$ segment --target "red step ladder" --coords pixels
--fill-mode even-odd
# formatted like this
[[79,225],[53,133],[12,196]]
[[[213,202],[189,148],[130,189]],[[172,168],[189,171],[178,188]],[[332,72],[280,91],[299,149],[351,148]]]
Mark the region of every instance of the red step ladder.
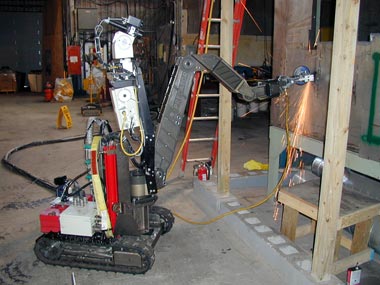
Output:
[[[194,115],[197,107],[198,98],[204,98],[219,97],[219,94],[199,94],[200,91],[204,73],[202,72],[196,74],[190,99],[188,114],[186,125],[184,142],[182,154],[181,170],[183,174],[186,168],[187,162],[200,162],[211,161],[211,167],[214,169],[217,157],[218,147],[218,125],[216,129],[214,137],[190,138],[193,121],[217,120],[218,116],[195,117]],[[205,0],[202,15],[197,52],[199,54],[207,53],[209,48],[212,49],[219,49],[221,45],[215,44],[209,44],[210,27],[212,23],[220,23],[221,19],[212,18],[214,0]],[[235,64],[236,60],[238,46],[245,8],[246,0],[236,1],[234,8],[233,43],[232,63]],[[205,142],[207,141],[213,141],[211,156],[206,158],[188,158],[189,146],[189,142]]]

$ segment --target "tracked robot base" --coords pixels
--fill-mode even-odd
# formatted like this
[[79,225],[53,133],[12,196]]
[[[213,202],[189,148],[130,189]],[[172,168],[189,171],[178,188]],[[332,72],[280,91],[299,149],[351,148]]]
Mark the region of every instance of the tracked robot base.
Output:
[[[129,172],[129,164],[130,160],[122,151],[120,145],[120,132],[113,133],[107,121],[95,118],[89,118],[84,141],[86,171],[73,179],[69,179],[65,176],[56,178],[56,197],[51,203],[49,207],[40,214],[40,224],[42,235],[36,241],[34,249],[37,258],[47,264],[136,274],[143,273],[151,269],[155,259],[153,249],[160,236],[170,231],[174,222],[174,218],[170,211],[162,207],[154,205],[157,199],[156,195],[147,193],[145,176],[137,161],[132,160],[138,167]],[[81,177],[88,181],[81,187],[78,182]],[[94,128],[99,125],[99,135],[93,135]]]

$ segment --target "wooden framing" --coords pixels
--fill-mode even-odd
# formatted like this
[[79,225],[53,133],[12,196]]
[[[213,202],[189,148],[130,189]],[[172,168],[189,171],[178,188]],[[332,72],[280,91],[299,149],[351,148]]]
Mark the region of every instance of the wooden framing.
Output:
[[[224,193],[229,192],[230,184],[230,168],[231,146],[231,94],[227,89],[220,85],[219,109],[218,154],[218,165],[217,169],[218,185],[218,191]],[[220,40],[221,46],[220,51],[220,55],[227,63],[231,64],[232,60],[233,40],[233,9],[234,11],[233,1],[227,0],[221,0],[221,15]]]
[[[311,23],[312,1],[301,2],[294,0],[276,0],[275,5],[275,17],[273,61],[273,75],[290,75],[298,65],[306,65],[313,71],[321,72],[319,80],[313,86],[308,107],[311,120],[307,120],[302,134],[305,139],[299,147],[315,138],[319,140],[310,153],[323,157],[325,162],[319,199],[313,205],[292,193],[279,193],[279,199],[285,205],[282,232],[292,239],[313,231],[315,225],[306,225],[301,228],[294,225],[298,220],[294,211],[299,211],[317,221],[312,266],[312,273],[318,281],[329,280],[331,274],[345,270],[351,265],[370,260],[370,251],[367,247],[369,230],[374,215],[379,215],[379,207],[369,205],[348,213],[342,213],[340,207],[342,195],[343,174],[345,166],[355,166],[362,173],[371,172],[371,177],[380,178],[378,168],[369,167],[380,163],[372,161],[373,157],[365,156],[359,151],[360,157],[347,151],[349,132],[351,139],[350,149],[356,151],[361,135],[360,120],[367,109],[358,111],[358,103],[351,114],[351,105],[353,90],[354,75],[359,78],[363,72],[355,73],[355,69],[365,65],[366,74],[372,72],[372,65],[361,64],[364,57],[368,62],[372,60],[368,55],[373,44],[363,45],[358,56],[356,52],[360,0],[336,0],[336,8],[334,37],[331,50],[331,43],[323,43],[315,50],[308,50],[308,33]],[[278,180],[278,157],[283,149],[276,149],[274,154],[271,146],[269,157],[270,163],[268,182],[269,193]],[[284,128],[284,119],[281,113],[283,109],[280,102],[272,104],[271,122],[274,127]],[[341,230],[344,226],[356,224],[359,230],[352,240],[347,239]],[[338,260],[339,250],[332,251],[337,245],[349,248],[352,254],[343,260]],[[355,96],[367,97],[367,90],[360,87],[368,84],[358,79]],[[295,88],[289,90],[291,106],[295,106],[299,95]],[[290,117],[294,116],[297,111],[297,107],[290,109]],[[328,104],[326,122],[323,113],[326,109]],[[349,126],[350,116],[355,126]],[[275,136],[271,133],[271,144]],[[348,157],[355,157],[355,161]]]
[[[281,75],[291,75],[297,66],[306,65],[313,72],[317,72],[318,80],[310,86],[307,106],[305,112],[306,119],[302,123],[302,135],[324,142],[330,81],[332,52],[333,41],[326,41],[318,42],[316,49],[308,50],[308,32],[311,26],[311,14],[313,1],[305,1],[301,3],[295,0],[276,0],[273,48],[273,70],[274,76]],[[356,153],[362,158],[380,162],[380,153],[377,138],[380,133],[380,119],[377,115],[371,120],[370,114],[380,99],[379,85],[374,88],[376,66],[378,66],[378,54],[380,46],[379,34],[372,34],[368,41],[362,42],[357,42],[356,53],[356,59],[353,63],[355,68],[347,149]],[[290,97],[290,129],[294,130],[295,117],[299,109],[297,103],[302,95],[303,88],[294,86],[287,91]],[[271,125],[285,129],[284,111],[283,101],[274,99],[271,105]],[[364,138],[368,134],[372,139]],[[368,11],[360,15],[367,15]]]
[[46,11],[50,11],[48,13],[44,13],[43,45],[43,56],[44,76],[43,80],[46,81],[54,82],[56,78],[64,77],[64,64],[65,60],[64,55],[64,44],[63,39],[64,39],[62,22],[62,13],[63,5],[62,0],[57,0],[55,1],[46,1]]
[[312,273],[319,280],[328,280],[331,268],[334,258],[334,254],[330,249],[335,246],[337,235],[337,226],[342,193],[342,187],[347,145],[353,83],[357,33],[359,14],[360,0],[337,0],[335,18],[331,74],[328,109],[324,157],[324,170],[322,176],[322,180],[318,214],[319,216],[317,224],[312,266]]
[[[340,205],[340,213],[337,219],[335,232],[336,236],[332,247],[328,249],[324,247],[322,251],[329,251],[333,258],[326,274],[338,273],[347,269],[348,267],[353,266],[358,262],[365,262],[370,260],[370,251],[368,251],[368,245],[373,218],[380,215],[380,202],[351,190],[345,189]],[[305,235],[314,233],[315,227],[315,222],[324,221],[324,217],[319,214],[318,203],[320,197],[319,180],[316,180],[297,185],[293,187],[284,189],[279,192],[278,202],[284,204],[284,208],[281,227],[281,232],[291,240],[294,241],[298,238]],[[342,233],[343,229],[355,224],[355,231],[352,239]],[[310,224],[298,225],[298,217],[300,213],[311,219]],[[350,251],[351,255],[340,259],[339,256],[341,245]],[[319,253],[314,250],[314,262]],[[336,248],[333,252],[331,248]]]

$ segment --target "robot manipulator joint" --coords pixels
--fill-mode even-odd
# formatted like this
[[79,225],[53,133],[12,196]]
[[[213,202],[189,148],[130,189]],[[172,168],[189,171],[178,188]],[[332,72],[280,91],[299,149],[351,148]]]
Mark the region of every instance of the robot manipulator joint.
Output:
[[311,73],[309,69],[305,66],[299,66],[294,72],[293,76],[285,76],[281,75],[276,78],[257,82],[253,86],[249,86],[248,83],[244,82],[239,89],[238,98],[248,102],[255,101],[261,101],[269,99],[280,96],[284,91],[294,85],[303,85],[309,82],[315,82],[315,74]]

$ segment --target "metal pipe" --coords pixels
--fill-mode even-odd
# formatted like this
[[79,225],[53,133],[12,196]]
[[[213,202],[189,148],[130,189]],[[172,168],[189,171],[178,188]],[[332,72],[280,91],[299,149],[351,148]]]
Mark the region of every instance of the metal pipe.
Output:
[[[311,168],[312,173],[319,177],[322,177],[322,174],[324,165],[324,161],[322,158],[316,157],[312,163]],[[346,167],[344,172],[343,179],[343,186],[346,187],[350,187],[352,190],[353,184],[353,183],[349,178],[349,171]]]

